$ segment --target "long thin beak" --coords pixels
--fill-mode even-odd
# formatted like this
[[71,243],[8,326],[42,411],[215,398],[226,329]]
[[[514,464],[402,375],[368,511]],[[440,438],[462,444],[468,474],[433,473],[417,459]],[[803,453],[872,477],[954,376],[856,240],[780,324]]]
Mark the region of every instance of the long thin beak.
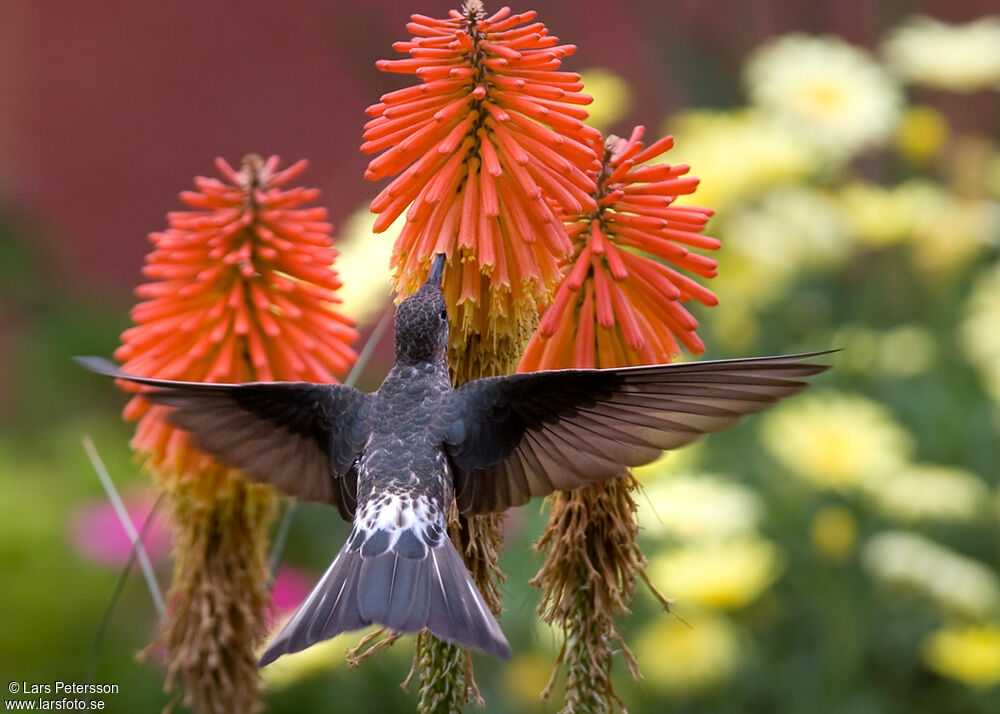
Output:
[[428,282],[434,282],[439,288],[441,285],[446,256],[444,253],[440,253],[435,256],[430,273],[428,278]]

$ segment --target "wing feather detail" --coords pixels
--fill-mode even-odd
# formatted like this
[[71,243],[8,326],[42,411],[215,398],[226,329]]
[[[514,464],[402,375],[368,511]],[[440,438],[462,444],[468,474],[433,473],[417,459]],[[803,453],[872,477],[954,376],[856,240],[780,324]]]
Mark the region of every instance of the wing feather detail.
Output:
[[77,358],[83,366],[98,373],[150,387],[142,396],[152,403],[173,408],[166,418],[175,426],[189,432],[198,447],[228,465],[240,469],[252,480],[271,485],[288,494],[304,500],[325,502],[336,505],[345,519],[352,519],[356,503],[356,475],[353,471],[354,460],[363,447],[366,436],[370,395],[343,385],[286,382],[263,382],[236,384],[180,382],[139,377],[122,372],[113,363],[97,358]]
[[454,467],[458,505],[461,512],[482,513],[505,510],[556,490],[568,490],[621,475],[625,469],[653,461],[664,451],[688,444],[703,435],[729,428],[746,415],[756,413],[809,386],[804,380],[828,368],[808,361],[827,352],[807,354],[600,370],[559,370],[477,380],[461,386],[452,393],[445,444]]

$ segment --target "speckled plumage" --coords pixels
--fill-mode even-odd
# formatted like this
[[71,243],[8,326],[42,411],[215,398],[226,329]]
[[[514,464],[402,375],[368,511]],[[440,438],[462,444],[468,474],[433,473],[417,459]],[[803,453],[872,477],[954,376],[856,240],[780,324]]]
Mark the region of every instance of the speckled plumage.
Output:
[[445,366],[428,362],[412,364],[396,364],[376,394],[371,410],[372,429],[357,464],[358,479],[357,494],[358,506],[351,540],[371,537],[379,530],[391,529],[393,543],[400,528],[414,528],[419,541],[426,545],[439,545],[444,535],[444,520],[447,507],[453,497],[450,468],[442,446],[445,427],[442,417],[442,403],[451,389]]
[[271,644],[261,660],[262,666],[284,653],[293,652],[346,629],[355,629],[374,622],[401,632],[412,632],[426,627],[439,637],[464,643],[505,658],[510,655],[509,645],[447,535],[447,511],[454,497],[452,474],[444,443],[449,424],[447,406],[452,391],[446,359],[448,316],[440,290],[433,275],[420,291],[401,304],[395,318],[395,362],[366,411],[368,434],[353,467],[357,478],[354,526],[339,556],[313,592],[336,593],[329,609],[324,599],[307,600]]
[[260,664],[339,634],[377,623],[403,633],[427,629],[440,638],[501,657],[510,656],[509,646],[447,534],[446,517],[453,501],[463,514],[501,511],[556,490],[568,490],[623,474],[624,469],[654,460],[662,452],[728,426],[808,386],[802,380],[827,368],[807,362],[812,354],[599,370],[562,370],[480,379],[451,389],[447,366],[448,317],[439,283],[445,258],[438,255],[427,283],[398,307],[395,325],[395,364],[376,393],[369,394],[341,385],[299,383],[203,384],[141,378],[121,373],[113,364],[94,358],[79,359],[89,369],[154,388],[143,395],[152,402],[175,407],[170,421],[192,433],[195,443],[224,462],[244,470],[249,478],[273,485],[298,498],[332,503],[353,526],[347,541],[315,588],[269,645]]
[[409,557],[424,557],[429,549],[439,547],[446,538],[446,513],[453,496],[451,473],[443,442],[447,426],[443,408],[451,390],[444,350],[448,336],[447,314],[439,290],[429,282],[423,290],[401,305],[396,316],[396,361],[374,397],[369,413],[370,432],[357,463],[357,509],[354,528],[348,540],[348,548],[360,548],[363,555],[369,556],[395,549]]

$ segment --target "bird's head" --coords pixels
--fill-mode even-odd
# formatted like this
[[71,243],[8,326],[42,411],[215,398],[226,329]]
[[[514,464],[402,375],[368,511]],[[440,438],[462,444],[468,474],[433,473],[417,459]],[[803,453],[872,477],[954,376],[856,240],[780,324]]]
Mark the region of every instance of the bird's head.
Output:
[[396,361],[400,363],[433,362],[446,360],[448,341],[448,316],[445,302],[441,289],[441,282],[446,256],[442,252],[435,257],[428,279],[418,291],[403,301],[397,309],[395,317],[395,345]]

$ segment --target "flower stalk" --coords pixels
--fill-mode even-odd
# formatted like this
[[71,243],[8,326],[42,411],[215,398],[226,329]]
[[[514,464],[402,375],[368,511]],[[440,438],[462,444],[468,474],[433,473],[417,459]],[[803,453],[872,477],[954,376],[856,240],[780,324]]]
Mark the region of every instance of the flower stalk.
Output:
[[[279,171],[279,158],[249,155],[237,170],[220,158],[215,163],[224,180],[198,177],[195,191],[181,192],[181,198],[192,210],[169,213],[167,231],[150,235],[154,248],[143,271],[150,281],[135,290],[142,300],[131,312],[136,325],[125,331],[115,356],[123,363],[123,371],[140,376],[210,382],[297,380],[331,382],[357,359],[349,345],[357,336],[350,321],[335,311],[339,281],[331,266],[335,257],[324,208],[300,206],[317,198],[318,190],[284,187],[307,167],[304,160]],[[198,713],[251,712],[261,709],[255,649],[265,635],[270,594],[267,568],[268,532],[276,513],[276,493],[268,487],[252,484],[194,447],[188,434],[169,425],[166,407],[152,406],[136,394],[123,411],[126,418],[139,420],[131,445],[171,504],[175,562],[169,610],[158,639],[167,649],[166,690],[183,685],[183,703]]]
[[[648,164],[674,145],[670,136],[643,147],[643,128],[637,126],[627,140],[612,136],[604,142],[601,166],[595,173],[594,210],[581,214],[569,227],[575,250],[552,302],[529,343],[519,367],[520,371],[567,368],[601,368],[669,362],[680,353],[680,345],[697,354],[705,349],[696,332],[697,322],[681,303],[693,299],[710,306],[718,301],[712,293],[680,270],[707,278],[715,276],[716,262],[688,249],[717,249],[718,240],[700,234],[711,212],[706,208],[673,206],[677,196],[694,192],[698,180],[686,177],[687,165]],[[536,547],[546,558],[532,584],[544,591],[539,610],[545,620],[563,630],[565,640],[543,698],[548,698],[560,668],[567,670],[564,714],[606,712],[623,704],[612,687],[611,670],[615,650],[619,649],[633,678],[640,677],[637,663],[615,624],[615,616],[628,612],[637,577],[645,578],[646,561],[637,543],[636,503],[632,495],[639,483],[627,471],[618,479],[550,496],[550,519]],[[653,590],[665,606],[669,602]]]
[[566,670],[566,692],[563,713],[603,714],[614,704],[623,705],[611,686],[611,667],[615,650],[620,649],[631,675],[638,680],[639,672],[635,659],[615,625],[614,615],[627,612],[634,592],[636,576],[644,570],[646,561],[637,544],[636,504],[631,493],[639,486],[630,474],[607,483],[554,494],[550,500],[552,509],[547,529],[536,544],[536,550],[546,554],[542,567],[531,583],[545,592],[539,610],[547,622],[558,625],[564,631],[564,640],[549,684],[541,695],[544,700],[548,698],[560,667]]
[[[386,94],[370,109],[361,151],[381,154],[371,161],[365,176],[374,180],[398,174],[371,203],[379,233],[405,212],[406,221],[395,244],[392,261],[396,292],[401,300],[422,285],[434,254],[448,254],[443,284],[451,322],[450,367],[455,385],[477,378],[512,373],[560,274],[560,263],[572,249],[562,216],[595,209],[592,171],[599,166],[592,142],[600,135],[583,123],[590,97],[581,93],[580,75],[559,71],[562,59],[576,51],[573,45],[560,45],[531,11],[514,15],[507,7],[489,16],[479,0],[471,0],[442,20],[415,14],[407,26],[413,39],[393,45],[408,58],[377,63],[380,70],[415,75],[422,83]],[[414,667],[420,673],[420,712],[452,712],[478,697],[468,652],[425,635],[419,638]],[[496,560],[502,541],[502,515],[465,518],[456,514],[448,530],[493,612],[501,611],[498,585],[503,577]]]

